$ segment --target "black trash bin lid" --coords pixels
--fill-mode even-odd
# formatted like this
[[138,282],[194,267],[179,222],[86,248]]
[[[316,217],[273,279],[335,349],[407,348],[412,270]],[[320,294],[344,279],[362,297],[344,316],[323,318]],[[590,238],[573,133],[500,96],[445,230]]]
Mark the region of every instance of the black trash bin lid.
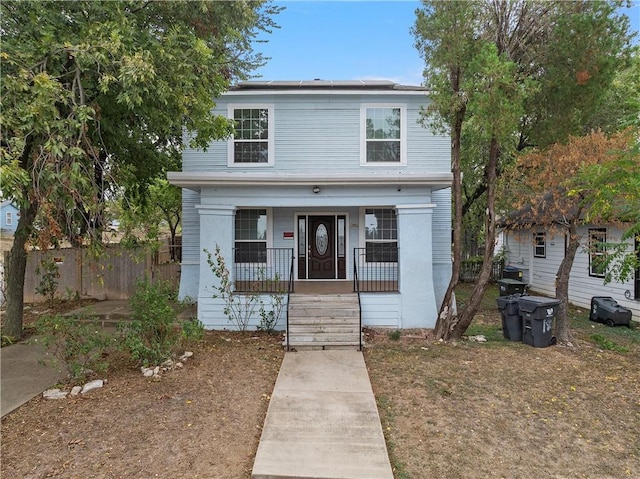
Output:
[[524,296],[519,298],[518,303],[519,308],[523,311],[529,313],[534,311],[540,307],[554,307],[560,305],[560,300],[552,298],[543,297],[537,296]]

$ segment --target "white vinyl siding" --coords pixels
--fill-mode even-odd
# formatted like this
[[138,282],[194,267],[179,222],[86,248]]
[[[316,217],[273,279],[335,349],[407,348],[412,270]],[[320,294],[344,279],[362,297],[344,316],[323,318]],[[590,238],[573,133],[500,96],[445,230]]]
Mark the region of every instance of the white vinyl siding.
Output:
[[[372,103],[369,98],[362,102],[363,96],[353,94],[330,99],[320,96],[301,97],[278,96],[275,104],[273,94],[250,98],[257,103],[247,103],[246,106],[273,105],[273,140],[270,144],[273,148],[273,164],[230,164],[233,140],[212,141],[206,151],[186,148],[183,157],[183,172],[220,172],[229,169],[236,171],[249,171],[268,166],[277,173],[334,172],[353,173],[362,171],[361,156],[361,107]],[[403,144],[407,174],[414,172],[450,172],[450,142],[447,136],[434,134],[431,129],[420,124],[420,109],[429,103],[428,97],[413,95],[400,104],[406,105],[404,127],[406,140]],[[229,117],[230,106],[244,108],[246,104],[238,103],[239,98],[229,94],[220,99],[213,113]],[[399,163],[366,165],[367,170],[373,169],[380,174],[398,174]],[[389,101],[393,98],[380,95],[381,105],[399,105]],[[185,138],[186,145],[190,138]]]
[[[533,232],[529,230],[517,232],[509,231],[506,243],[508,251],[509,264],[524,270],[524,281],[529,283],[532,291],[555,297],[555,290],[556,278],[559,266],[565,255],[565,239],[561,231],[552,235],[547,231],[547,258],[534,258],[533,253]],[[580,227],[578,233],[581,238],[571,271],[569,285],[569,298],[571,303],[582,308],[589,308],[592,296],[609,296],[614,298],[619,304],[632,310],[634,320],[640,321],[640,301],[633,300],[634,286],[633,277],[624,283],[614,282],[605,285],[602,277],[590,275],[589,231],[599,228]],[[619,242],[623,231],[616,228],[606,227],[607,241],[614,243]],[[633,250],[632,242],[628,247],[628,252]]]

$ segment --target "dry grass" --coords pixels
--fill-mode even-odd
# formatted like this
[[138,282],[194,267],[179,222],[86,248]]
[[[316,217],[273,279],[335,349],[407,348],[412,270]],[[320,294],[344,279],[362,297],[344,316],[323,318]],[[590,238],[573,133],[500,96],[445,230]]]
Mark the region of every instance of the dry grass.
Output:
[[[470,329],[470,334],[485,334],[490,340],[487,344],[463,341],[455,345],[428,344],[416,334],[393,341],[386,332],[372,331],[365,356],[397,478],[603,478],[640,477],[640,333],[639,329],[611,328],[589,322],[584,311],[572,309],[575,347],[536,348],[502,339],[499,315],[492,304],[490,291],[485,306]],[[608,338],[610,347],[626,347],[626,353],[599,349],[589,338],[594,332]]]
[[[387,331],[370,331],[365,356],[388,444],[396,479],[452,478],[640,478],[640,329],[607,328],[588,321],[584,311],[572,309],[575,347],[536,348],[503,340],[495,304],[496,291],[492,289],[468,333],[486,335],[489,341],[483,344],[464,341],[456,345],[426,344],[423,331],[404,331],[393,341]],[[168,373],[159,381],[145,379],[128,363],[119,363],[108,375],[108,385],[81,398],[58,402],[35,399],[2,419],[2,478],[240,478],[249,478],[269,398],[283,355],[278,336],[211,332],[185,368]],[[627,353],[600,349],[590,337],[596,332],[606,339],[606,347],[627,347]],[[464,300],[464,288],[458,294]]]

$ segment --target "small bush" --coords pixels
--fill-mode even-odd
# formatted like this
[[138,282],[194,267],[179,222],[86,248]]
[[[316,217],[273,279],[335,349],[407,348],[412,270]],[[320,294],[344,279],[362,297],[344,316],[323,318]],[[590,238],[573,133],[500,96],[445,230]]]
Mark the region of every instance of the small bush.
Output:
[[203,323],[199,320],[195,318],[189,319],[182,322],[181,332],[182,344],[183,346],[186,345],[199,342],[204,338],[204,333],[205,331]]
[[600,348],[604,350],[609,350],[624,353],[628,352],[628,348],[624,346],[618,344],[612,340],[600,334],[596,334],[589,336]]
[[393,331],[388,333],[389,340],[390,339],[394,341],[398,341],[401,337],[401,331],[399,330],[395,330]]
[[53,257],[42,260],[40,264],[36,268],[35,273],[40,276],[40,283],[35,287],[36,292],[47,299],[48,299],[50,307],[53,307],[56,294],[57,294],[58,284],[58,280],[60,276],[58,268]]
[[181,338],[181,333],[176,324],[177,314],[173,306],[176,299],[176,291],[169,282],[160,282],[152,284],[145,280],[137,283],[135,292],[130,301],[132,312],[131,321],[119,324],[119,329],[123,335],[122,346],[134,359],[140,361],[144,366],[158,365],[171,357]]
[[41,316],[35,324],[37,333],[42,337],[43,344],[50,350],[57,360],[65,366],[72,379],[82,379],[88,376],[93,372],[101,372],[108,368],[107,358],[110,351],[115,348],[115,340],[111,335],[101,330],[100,326],[87,322],[88,318],[80,316],[56,316]]

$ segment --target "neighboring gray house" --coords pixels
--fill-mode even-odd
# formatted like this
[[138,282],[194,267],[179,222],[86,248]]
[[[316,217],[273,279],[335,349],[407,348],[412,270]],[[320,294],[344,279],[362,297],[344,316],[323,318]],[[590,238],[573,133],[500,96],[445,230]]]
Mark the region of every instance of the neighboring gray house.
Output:
[[[212,297],[217,279],[208,264],[205,250],[213,252],[218,244],[238,292],[269,287],[259,279],[269,278],[288,290],[290,284],[296,296],[331,291],[344,294],[359,290],[362,325],[396,328],[433,328],[451,273],[450,137],[437,135],[419,123],[421,111],[429,103],[428,92],[422,87],[400,85],[386,81],[243,82],[219,98],[214,112],[236,120],[235,138],[211,143],[206,151],[187,149],[183,156],[183,171],[168,173],[169,182],[183,188],[183,249],[180,297],[197,299],[199,319],[210,329],[232,328],[220,299]],[[256,314],[249,325],[256,326],[259,320]]]
[[20,215],[19,210],[13,203],[11,200],[4,200],[0,205],[0,230],[4,233],[8,233],[12,234],[15,233]]
[[[623,231],[618,227],[610,225],[591,225],[585,224],[577,230],[582,239],[571,270],[569,285],[569,301],[577,306],[589,309],[592,296],[606,296],[611,297],[624,307],[631,309],[634,321],[640,321],[640,269],[635,271],[634,276],[625,283],[614,282],[604,285],[603,272],[598,269],[598,263],[592,259],[597,255],[606,254],[604,250],[597,248],[589,248],[589,244],[597,245],[604,242],[616,243],[621,241]],[[564,256],[567,241],[564,233],[558,232],[552,233],[543,228],[531,228],[533,229],[504,230],[502,234],[507,256],[507,264],[523,270],[523,281],[529,284],[532,290],[554,297],[557,271]],[[637,251],[639,246],[637,237],[634,244],[629,244],[628,251]]]

